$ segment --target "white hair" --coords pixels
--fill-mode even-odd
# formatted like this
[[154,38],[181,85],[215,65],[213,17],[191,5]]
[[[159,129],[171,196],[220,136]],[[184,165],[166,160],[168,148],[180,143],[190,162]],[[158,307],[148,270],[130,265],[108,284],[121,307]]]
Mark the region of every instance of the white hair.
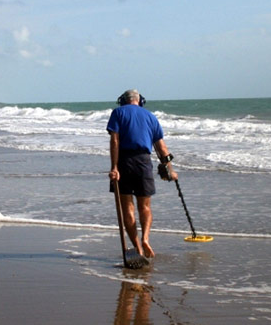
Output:
[[140,101],[138,100],[140,100],[140,96],[138,90],[136,89],[132,89],[125,91],[124,96],[124,97],[126,101],[126,102],[130,102],[134,100]]

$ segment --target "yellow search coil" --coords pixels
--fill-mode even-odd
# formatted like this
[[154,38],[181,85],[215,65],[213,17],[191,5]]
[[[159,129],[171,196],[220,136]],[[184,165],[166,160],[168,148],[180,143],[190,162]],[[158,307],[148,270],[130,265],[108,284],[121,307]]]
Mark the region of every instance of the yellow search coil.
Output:
[[213,237],[211,236],[198,236],[198,235],[194,238],[191,236],[184,238],[184,241],[191,242],[209,242],[213,240]]

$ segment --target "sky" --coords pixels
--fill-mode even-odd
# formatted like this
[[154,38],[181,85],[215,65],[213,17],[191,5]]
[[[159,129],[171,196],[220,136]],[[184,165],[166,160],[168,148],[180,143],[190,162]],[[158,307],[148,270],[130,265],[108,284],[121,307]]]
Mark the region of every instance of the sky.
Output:
[[265,0],[99,0],[0,0],[0,102],[11,103],[44,102],[113,101],[127,89],[136,88],[149,100],[230,98],[271,97],[271,0]]

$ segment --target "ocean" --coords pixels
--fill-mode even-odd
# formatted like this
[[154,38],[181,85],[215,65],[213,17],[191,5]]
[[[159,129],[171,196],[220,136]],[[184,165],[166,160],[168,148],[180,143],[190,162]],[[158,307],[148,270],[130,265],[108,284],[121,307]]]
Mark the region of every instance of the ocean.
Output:
[[[271,236],[270,212],[271,142],[271,99],[258,99],[192,100],[150,101],[145,106],[157,116],[163,128],[165,140],[170,151],[174,156],[173,164],[180,177],[180,183],[191,208],[195,210],[192,214],[201,215],[200,231],[228,233],[241,233]],[[0,173],[6,177],[32,177],[32,181],[52,177],[56,182],[74,177],[85,179],[101,175],[107,193],[107,174],[110,167],[109,158],[109,136],[106,130],[107,122],[112,111],[117,105],[113,102],[86,102],[82,103],[57,103],[4,105],[0,105],[0,147],[19,150],[23,152],[39,152],[39,163],[24,161],[21,172],[12,171],[13,164],[1,163]],[[59,216],[59,211],[53,217],[42,210],[33,212],[29,209],[29,214],[22,213],[26,219],[34,214],[34,218],[43,219],[45,215],[50,220],[58,222],[75,222],[106,225],[112,225],[106,214],[103,218],[86,219],[80,211],[76,217]],[[179,212],[177,208],[170,225],[159,215],[154,224],[158,229],[169,230],[175,229],[175,223],[179,223]],[[172,196],[172,184],[166,184],[157,178],[158,196]],[[100,203],[107,200],[102,193],[98,193]],[[55,153],[53,162],[47,159],[51,152]],[[252,229],[246,218],[253,218],[251,222],[256,225]],[[227,219],[220,223],[226,208],[227,210]],[[165,208],[162,203],[158,210],[165,214]],[[157,164],[157,157],[152,153],[153,163]],[[239,183],[233,188],[230,179]],[[12,211],[5,211],[12,218]],[[101,211],[97,210],[95,215],[99,216]],[[213,207],[216,213],[209,213]],[[187,186],[185,178],[189,178]],[[249,185],[252,178],[253,184]],[[240,194],[236,188],[240,188]],[[248,206],[251,212],[247,212]],[[65,163],[60,162],[64,159]]]
[[[163,128],[168,146],[175,156],[174,164],[179,168],[194,170],[216,170],[243,173],[271,173],[271,99],[261,99],[194,100],[148,101],[146,107],[158,117]],[[74,153],[84,153],[92,155],[109,155],[108,136],[105,130],[108,119],[112,110],[117,105],[112,102],[85,102],[83,103],[56,103],[9,105],[0,104],[0,146],[27,150],[58,151]]]
[[174,156],[173,165],[178,174],[183,195],[197,233],[214,236],[214,242],[197,245],[185,243],[183,239],[191,230],[174,183],[162,181],[156,173],[158,161],[154,152],[152,155],[157,193],[152,197],[153,222],[151,236],[151,242],[157,254],[152,271],[136,274],[127,272],[123,274],[120,269],[112,266],[121,261],[116,214],[113,195],[109,191],[108,172],[110,168],[109,147],[109,136],[106,131],[107,122],[112,111],[117,105],[113,102],[56,103],[0,104],[0,227],[8,222],[13,224],[44,225],[51,227],[71,227],[81,231],[76,238],[69,238],[59,243],[59,249],[79,267],[85,276],[96,276],[114,281],[133,281],[152,285],[165,295],[165,299],[175,304],[188,292],[196,298],[201,297],[198,308],[206,296],[210,300],[218,318],[204,317],[213,313],[208,310],[203,316],[206,322],[199,320],[191,321],[191,315],[185,305],[175,305],[187,318],[179,317],[183,322],[187,321],[194,324],[217,324],[216,320],[226,315],[228,308],[232,315],[240,315],[235,319],[231,319],[231,324],[239,324],[240,318],[246,323],[269,324],[271,317],[271,282],[270,269],[271,215],[271,98],[256,99],[190,100],[148,101],[145,107],[157,116],[163,128],[165,140],[170,151]]

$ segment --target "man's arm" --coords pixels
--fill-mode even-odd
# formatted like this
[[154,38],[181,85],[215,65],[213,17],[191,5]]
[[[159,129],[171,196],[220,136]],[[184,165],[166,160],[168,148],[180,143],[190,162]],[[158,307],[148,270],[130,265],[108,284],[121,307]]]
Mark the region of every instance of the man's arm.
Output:
[[169,155],[169,152],[165,143],[163,139],[161,139],[156,142],[155,141],[154,147],[156,152],[159,159],[162,157],[165,157]]
[[166,164],[170,172],[172,180],[177,180],[178,178],[178,174],[174,171],[170,162],[171,161],[165,162],[163,162],[163,158],[169,156],[170,154],[165,143],[163,139],[161,139],[154,143],[154,147],[157,155],[160,161],[164,164]]
[[115,132],[110,132],[111,137],[110,140],[110,147],[111,165],[111,170],[109,174],[109,176],[111,180],[115,179],[119,180],[118,162],[119,156],[119,134]]

